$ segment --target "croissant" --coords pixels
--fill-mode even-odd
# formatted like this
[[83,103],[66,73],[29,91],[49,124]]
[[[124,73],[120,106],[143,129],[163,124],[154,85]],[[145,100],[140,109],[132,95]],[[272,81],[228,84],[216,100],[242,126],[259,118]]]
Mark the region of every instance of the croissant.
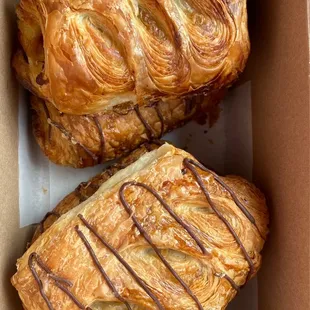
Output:
[[96,165],[122,156],[145,142],[161,138],[163,134],[181,126],[195,116],[201,116],[207,114],[216,107],[223,96],[224,91],[210,93],[208,97],[196,96],[192,98],[160,101],[155,104],[149,104],[142,107],[129,105],[116,106],[111,110],[92,115],[83,116],[71,115],[59,112],[52,104],[32,95],[31,104],[33,112],[32,120],[34,136],[46,156],[52,161],[57,164],[79,168]]
[[27,88],[40,97],[54,104],[60,112],[79,115],[98,113],[125,102],[141,105],[156,102],[160,99],[174,98],[199,93],[207,93],[211,90],[223,88],[230,85],[244,69],[249,52],[246,0],[184,0],[180,1],[170,0],[95,0],[91,1],[61,0],[21,0],[17,8],[20,48],[14,57],[13,65],[19,77]]
[[267,235],[268,215],[264,197],[259,190],[242,178],[234,176],[220,177],[196,161],[190,154],[166,144],[142,156],[139,160],[117,173],[107,181],[88,199],[61,217],[33,243],[17,264],[17,272],[12,278],[12,283],[17,289],[25,310],[59,309],[201,309],[224,309],[242,286],[256,274],[261,264],[261,252]]
[[90,197],[99,189],[101,185],[114,175],[118,171],[125,168],[140,158],[144,154],[158,148],[164,141],[157,141],[159,142],[148,143],[144,143],[138,148],[133,151],[126,156],[118,160],[118,162],[108,167],[103,169],[103,171],[92,178],[86,182],[82,182],[77,186],[75,190],[62,199],[53,210],[52,212],[48,212],[37,226],[34,233],[31,243],[32,243],[46,230],[62,215],[69,211]]

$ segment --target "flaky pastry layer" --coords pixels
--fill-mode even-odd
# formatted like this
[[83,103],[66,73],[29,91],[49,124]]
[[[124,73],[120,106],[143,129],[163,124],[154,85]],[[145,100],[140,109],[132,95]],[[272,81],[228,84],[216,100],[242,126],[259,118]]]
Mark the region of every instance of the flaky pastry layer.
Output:
[[231,85],[243,70],[249,53],[249,42],[247,24],[246,0],[134,0],[95,0],[91,1],[61,0],[21,0],[17,8],[18,23],[21,48],[14,57],[13,65],[22,83],[36,95],[54,104],[60,112],[78,115],[96,113],[125,102],[141,105],[165,98],[174,98],[195,93],[204,93]]
[[267,233],[268,215],[264,197],[259,190],[242,178],[233,176],[221,177],[199,165],[190,154],[169,145],[164,145],[158,149],[144,155],[139,160],[117,173],[103,184],[98,191],[87,200],[61,217],[31,246],[17,264],[17,272],[12,279],[26,310],[41,309],[111,309],[224,309],[229,301],[236,295],[237,290],[255,275],[261,264],[261,252]]

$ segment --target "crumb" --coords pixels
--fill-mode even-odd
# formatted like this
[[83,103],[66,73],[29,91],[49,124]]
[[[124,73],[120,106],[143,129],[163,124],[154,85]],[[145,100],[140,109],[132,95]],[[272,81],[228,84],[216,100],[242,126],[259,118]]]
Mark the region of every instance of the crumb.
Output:
[[207,134],[208,132],[208,130],[204,130],[204,134]]
[[48,190],[46,188],[42,187],[42,190],[44,194],[47,194]]
[[209,143],[213,145],[214,143],[212,139],[208,139]]

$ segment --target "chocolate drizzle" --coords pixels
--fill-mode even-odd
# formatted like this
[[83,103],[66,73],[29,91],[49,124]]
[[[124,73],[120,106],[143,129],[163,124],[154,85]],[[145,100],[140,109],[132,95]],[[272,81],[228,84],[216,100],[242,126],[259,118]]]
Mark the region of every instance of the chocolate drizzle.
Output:
[[49,309],[49,310],[53,310],[54,309],[51,303],[45,293],[44,290],[42,282],[39,277],[34,267],[33,260],[35,258],[37,258],[37,254],[36,253],[32,253],[29,257],[28,264],[29,267],[33,276],[39,287],[39,290],[42,297],[46,303]]
[[[186,168],[191,171],[200,187],[204,194],[210,206],[215,213],[222,221],[226,226],[230,232],[233,236],[240,248],[245,258],[249,265],[250,270],[247,277],[246,282],[250,279],[251,276],[254,272],[254,265],[252,260],[246,250],[243,244],[230,223],[228,221],[218,210],[216,206],[213,202],[211,198],[210,194],[206,188],[201,177],[198,172],[194,166],[195,166],[206,172],[211,173],[214,177],[216,181],[220,184],[225,187],[225,189],[229,188],[223,181],[219,182],[219,176],[215,177],[216,175],[208,169],[199,163],[192,160],[193,159],[186,158],[183,162]],[[252,215],[246,210],[244,206],[240,203],[235,194],[231,196],[237,205],[249,220],[253,219]],[[230,189],[229,193],[233,193]],[[241,204],[242,208],[240,208]]]
[[53,215],[54,216],[58,218],[60,217],[60,214],[54,211],[53,211],[46,213],[46,214],[40,223],[39,223],[41,235],[44,231],[44,223],[47,219],[48,217]]
[[79,301],[64,285],[69,286],[67,287],[72,287],[73,285],[69,280],[65,279],[54,274],[43,262],[37,253],[34,252],[30,254],[28,261],[28,265],[39,287],[39,290],[42,297],[45,301],[49,309],[50,310],[54,310],[54,308],[51,303],[51,302],[47,296],[44,291],[44,288],[41,280],[36,270],[35,271],[34,260],[35,260],[40,268],[46,272],[49,277],[55,281],[55,285],[63,291],[79,308],[80,309],[86,309]]
[[98,158],[98,162],[101,163],[103,162],[105,150],[105,139],[103,131],[97,116],[93,116],[93,119],[95,123],[99,133],[100,143],[100,156]]
[[[119,196],[121,203],[136,227],[149,245],[150,245],[159,258],[174,277],[180,284],[197,305],[199,310],[203,310],[203,306],[191,290],[169,263],[162,254],[160,249],[153,243],[150,236],[139,222],[132,209],[125,197],[125,191],[128,187],[135,186],[143,188],[153,195],[170,215],[191,237],[195,242],[203,254],[206,255],[207,251],[203,245],[202,241],[195,235],[190,226],[181,219],[155,190],[146,184],[131,181],[125,183],[120,187]],[[196,168],[200,169],[211,174],[214,178],[231,196],[238,207],[253,225],[258,229],[257,225],[254,218],[241,202],[231,188],[217,175],[212,171],[208,169],[198,162],[186,157],[183,162],[184,167],[182,171],[183,176],[188,169],[192,173],[205,196],[210,206],[219,219],[221,219],[235,239],[249,265],[250,270],[245,281],[249,279],[254,272],[254,264],[237,234],[226,218],[221,214],[212,200],[209,192],[204,184],[201,176]],[[42,269],[55,281],[55,285],[68,295],[77,306],[81,309],[86,309],[66,287],[73,287],[71,282],[52,273],[52,271],[44,264],[36,253],[32,253],[29,257],[29,267],[39,287],[40,292],[50,310],[53,310],[51,303],[44,291],[42,283],[34,267],[33,260],[36,259],[38,266]],[[80,214],[78,216],[81,221],[89,230],[119,261],[154,302],[160,310],[164,310],[163,306],[159,300],[152,292],[145,283],[122,257],[119,252],[102,237],[98,233],[92,225]],[[101,265],[91,245],[79,227],[75,225],[75,229],[88,251],[94,263],[98,269],[116,298],[125,304],[128,310],[132,309],[127,301],[121,296]],[[239,293],[240,287],[226,273],[216,273],[215,276],[229,282],[232,287]],[[86,185],[81,183],[82,186]]]
[[77,233],[83,242],[93,260],[95,265],[96,265],[106,282],[109,287],[110,288],[117,299],[125,304],[128,310],[132,310],[132,309],[128,303],[118,292],[113,283],[109,277],[106,273],[99,261],[93,249],[85,236],[78,226],[74,226]]
[[258,227],[254,218],[251,214],[246,208],[240,201],[236,195],[230,188],[231,187],[227,186],[225,182],[223,182],[221,178],[216,174],[212,171],[208,169],[204,166],[197,162],[196,163],[192,161],[190,162],[199,168],[211,174],[214,178],[231,196],[238,207],[242,212],[255,227],[261,235],[260,231],[259,231]]
[[[199,103],[194,100],[185,99],[178,102],[169,108],[167,102],[156,99],[156,101],[146,103],[141,107],[131,102],[115,106],[110,112],[90,115],[78,116],[54,112],[49,102],[43,100],[41,111],[44,108],[47,124],[41,128],[45,133],[45,151],[52,147],[57,138],[53,136],[54,128],[61,132],[63,137],[73,146],[77,153],[75,158],[71,158],[69,165],[80,167],[85,166],[92,166],[101,163],[119,156],[120,152],[125,151],[131,151],[133,146],[137,147],[146,141],[152,141],[160,138],[167,132],[186,123],[190,120]],[[123,135],[129,134],[128,138],[134,145],[124,143],[112,145],[109,144],[109,132],[113,131],[118,125],[113,123],[105,127],[103,117],[104,113],[109,118],[118,120],[117,115],[130,115],[126,118],[131,123],[137,122],[142,125],[139,136],[131,135],[130,131],[120,130]],[[94,138],[98,143],[93,146],[79,137],[77,128],[64,124],[78,122],[78,117],[82,118],[86,118],[93,124]],[[36,136],[39,140],[44,138],[37,131]],[[63,122],[61,119],[61,114],[66,118]],[[37,110],[36,105],[34,100],[34,110]],[[63,161],[60,159],[54,159],[57,161]],[[84,127],[88,124],[82,124]],[[115,137],[116,140],[120,137]],[[53,140],[51,142],[51,135]]]
[[138,117],[144,126],[146,131],[146,134],[149,140],[150,140],[154,139],[154,135],[152,127],[148,124],[147,120],[143,117],[140,111],[140,109],[138,105],[136,105],[135,104],[134,109]]
[[226,279],[237,292],[240,292],[240,287],[226,274],[222,273],[220,274],[216,273],[215,276],[217,277]]
[[145,283],[136,273],[132,268],[122,257],[117,250],[113,247],[104,239],[100,236],[97,232],[87,221],[80,213],[78,216],[83,223],[100,241],[105,247],[109,249],[118,260],[126,269],[149,296],[154,302],[160,310],[164,310],[164,307],[163,307],[158,299],[152,292]]
[[129,206],[125,200],[123,192],[127,187],[134,186],[141,187],[145,189],[155,197],[169,214],[172,217],[176,220],[181,227],[183,227],[196,243],[197,245],[200,249],[203,254],[207,254],[207,252],[205,248],[202,243],[192,230],[190,226],[183,221],[170,207],[163,199],[154,189],[147,185],[143,183],[140,183],[132,181],[133,182],[127,182],[122,185],[120,191],[120,198],[122,203],[126,209],[126,211],[131,213],[130,208]]
[[[119,192],[120,199],[125,209],[137,228],[146,241],[147,241],[159,258],[170,272],[178,281],[190,297],[194,300],[198,307],[198,309],[203,310],[203,308],[197,297],[196,297],[188,286],[181,278],[178,274],[164,257],[161,252],[157,247],[152,241],[150,236],[139,222],[131,208],[125,198],[124,194],[124,190],[128,187],[133,185],[137,186],[141,186],[149,190],[149,188],[144,183],[127,182],[122,185]],[[157,193],[151,189],[150,193],[158,195]],[[170,214],[172,214],[166,209]],[[195,240],[197,243],[196,239]]]
[[92,310],[88,307],[82,306],[84,305],[80,302],[79,301],[67,288],[57,281],[56,280],[55,285],[65,293],[77,306],[80,309],[87,310],[89,309]]
[[89,149],[81,143],[74,138],[70,132],[66,130],[62,124],[52,121],[49,117],[48,122],[48,123],[56,128],[61,131],[61,132],[72,144],[76,144],[80,146],[95,162],[98,162],[98,157]]

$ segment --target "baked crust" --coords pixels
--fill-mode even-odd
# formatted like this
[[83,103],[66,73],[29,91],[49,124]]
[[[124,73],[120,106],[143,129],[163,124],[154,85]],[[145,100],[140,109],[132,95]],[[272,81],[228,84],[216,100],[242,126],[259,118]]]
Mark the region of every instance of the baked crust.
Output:
[[21,0],[17,8],[19,35],[21,48],[14,57],[13,65],[22,83],[36,95],[54,104],[59,111],[66,113],[80,115],[98,113],[125,102],[141,105],[155,102],[159,100],[204,93],[231,85],[243,70],[249,53],[249,42],[247,24],[246,0],[231,0],[227,1],[207,0],[176,1],[172,0],[140,0],[136,1],[126,0],[96,0],[92,1],[60,0]]
[[[16,288],[25,308],[29,310],[58,309],[74,309],[90,307],[97,309],[177,309],[225,309],[228,303],[236,294],[237,289],[257,272],[261,264],[261,251],[267,234],[268,214],[264,197],[259,190],[242,178],[234,176],[220,177],[202,167],[199,168],[190,154],[166,144],[155,150],[144,155],[136,162],[117,173],[100,187],[98,191],[87,200],[61,217],[31,246],[17,264],[17,272],[12,278],[12,283]],[[101,266],[119,295],[112,291],[98,266]],[[167,208],[144,186],[148,186],[168,204]],[[121,261],[125,261],[138,276],[136,280]],[[102,243],[103,239],[119,253],[120,258]],[[185,284],[181,283],[167,266],[170,266]],[[147,241],[144,233],[147,233],[151,241]],[[92,253],[86,245],[86,240],[93,251]],[[121,298],[126,304],[120,303]]]
[[53,162],[60,165],[69,166],[80,168],[96,165],[123,156],[145,142],[162,138],[163,134],[181,126],[195,116],[207,117],[208,112],[216,107],[226,91],[211,92],[208,97],[196,96],[190,99],[178,99],[166,101],[160,101],[154,104],[141,107],[129,105],[118,106],[109,111],[91,115],[80,116],[61,113],[50,103],[32,95],[31,99],[33,132],[38,143],[46,156]]
[[117,172],[131,164],[140,158],[144,154],[152,150],[156,149],[165,142],[159,141],[156,143],[144,143],[138,148],[119,160],[118,162],[108,167],[103,169],[103,171],[90,179],[86,182],[80,183],[75,190],[62,199],[52,211],[53,212],[48,212],[44,218],[39,224],[35,230],[31,243],[32,243],[45,231],[62,215],[66,213],[77,206],[82,202],[86,200],[90,197],[99,189],[101,185],[114,175]]

